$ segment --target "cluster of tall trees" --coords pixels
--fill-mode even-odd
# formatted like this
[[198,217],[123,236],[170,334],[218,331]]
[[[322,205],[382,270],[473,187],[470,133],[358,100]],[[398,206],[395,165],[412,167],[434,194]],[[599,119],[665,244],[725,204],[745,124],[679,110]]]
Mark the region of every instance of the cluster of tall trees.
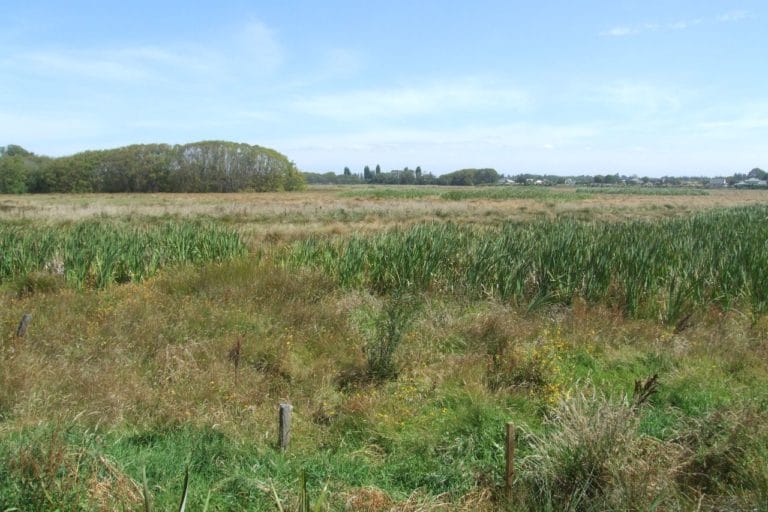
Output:
[[439,176],[423,172],[419,165],[414,170],[407,167],[401,170],[382,171],[380,166],[376,165],[375,170],[366,165],[361,174],[352,173],[349,167],[345,167],[342,174],[337,174],[333,172],[323,173],[304,173],[307,183],[324,184],[363,184],[367,183],[376,184],[425,185],[480,185],[497,183],[501,177],[495,169],[462,169]]
[[71,156],[52,158],[35,155],[16,145],[0,148],[0,193],[93,192],[221,192],[295,190],[303,188],[305,183],[302,173],[283,155],[271,149],[253,145],[221,141],[205,141],[180,145],[155,144],[133,145],[114,149],[82,152]]

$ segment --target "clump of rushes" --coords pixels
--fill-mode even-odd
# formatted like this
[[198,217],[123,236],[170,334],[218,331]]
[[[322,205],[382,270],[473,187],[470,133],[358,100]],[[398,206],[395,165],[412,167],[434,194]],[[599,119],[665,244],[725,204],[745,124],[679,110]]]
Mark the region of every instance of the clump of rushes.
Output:
[[411,322],[418,304],[413,296],[401,293],[396,293],[387,299],[374,322],[373,329],[369,331],[367,339],[363,348],[366,361],[366,374],[369,380],[379,382],[397,378],[398,370],[395,360],[395,352],[402,341]]
[[[78,288],[87,287],[104,288],[114,283],[135,282],[151,276],[165,266],[187,263],[198,264],[214,261],[221,261],[245,254],[247,248],[236,232],[208,223],[185,221],[143,226],[133,226],[103,221],[88,221],[68,226],[40,227],[0,224],[0,282],[16,278],[21,280],[20,289],[27,291],[50,288],[39,276],[40,272],[62,275],[67,283]],[[25,276],[38,276],[33,279]]]
[[403,289],[425,291],[433,289],[480,298],[491,297],[532,309],[549,304],[571,304],[574,298],[620,309],[629,317],[656,319],[672,327],[690,323],[691,314],[712,305],[725,310],[746,306],[758,315],[768,310],[768,253],[764,246],[768,233],[768,207],[761,205],[709,211],[683,218],[620,223],[598,222],[580,222],[572,219],[524,224],[509,223],[501,227],[478,228],[446,224],[423,224],[370,236],[355,236],[345,239],[311,238],[294,244],[285,261],[293,265],[317,268],[334,277],[343,287],[364,287],[380,295]]

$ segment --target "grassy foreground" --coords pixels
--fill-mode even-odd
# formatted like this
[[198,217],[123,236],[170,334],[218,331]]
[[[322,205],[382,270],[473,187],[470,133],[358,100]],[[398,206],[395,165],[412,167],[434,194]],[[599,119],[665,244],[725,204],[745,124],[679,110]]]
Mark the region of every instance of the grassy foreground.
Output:
[[[177,509],[186,467],[190,467],[189,510],[298,510],[304,480],[313,510],[766,510],[768,493],[768,317],[742,292],[726,303],[708,291],[683,322],[629,312],[623,303],[570,292],[565,300],[532,302],[475,290],[457,281],[465,263],[442,259],[431,273],[441,278],[414,286],[376,286],[367,278],[341,279],[344,258],[333,255],[328,266],[284,260],[295,245],[257,240],[260,257],[243,255],[220,261],[176,263],[138,281],[106,286],[21,286],[29,277],[17,274],[2,285],[0,383],[0,510],[143,510],[146,493],[157,510]],[[513,420],[518,432],[515,487],[509,503],[503,494],[504,424]],[[277,448],[277,406],[282,400],[294,405],[292,442],[285,454]],[[378,237],[390,237],[388,254],[414,250],[413,239],[384,233],[360,238],[361,252],[374,255]],[[503,229],[510,239],[521,234],[480,216],[473,237]],[[691,244],[713,244],[720,221],[711,229],[691,229]],[[634,392],[635,383],[659,375],[655,393]],[[33,315],[25,337],[17,337],[15,330],[24,312]],[[601,228],[556,222],[538,227],[545,230]],[[350,243],[346,232],[339,232],[335,244]],[[595,239],[573,237],[594,248]],[[601,230],[618,229],[611,219]]]

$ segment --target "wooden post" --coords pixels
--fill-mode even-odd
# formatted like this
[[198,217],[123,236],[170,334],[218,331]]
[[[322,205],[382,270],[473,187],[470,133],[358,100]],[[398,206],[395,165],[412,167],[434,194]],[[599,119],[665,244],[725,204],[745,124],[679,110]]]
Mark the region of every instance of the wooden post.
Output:
[[514,467],[516,436],[514,424],[511,422],[506,423],[506,445],[505,456],[506,460],[505,479],[505,493],[507,500],[512,500],[512,490],[515,472]]
[[290,439],[291,425],[292,405],[285,403],[281,403],[279,406],[279,446],[281,451],[285,451],[288,447]]
[[26,333],[28,326],[32,319],[32,315],[26,312],[22,317],[17,329],[16,336],[19,337],[24,337]]

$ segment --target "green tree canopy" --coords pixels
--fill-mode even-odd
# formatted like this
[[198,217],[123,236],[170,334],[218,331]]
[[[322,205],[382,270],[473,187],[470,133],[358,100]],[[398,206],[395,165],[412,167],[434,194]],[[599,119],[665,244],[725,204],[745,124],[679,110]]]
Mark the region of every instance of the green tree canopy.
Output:
[[0,193],[5,194],[19,194],[27,191],[26,180],[26,173],[23,159],[19,156],[9,156],[5,155],[0,160]]
[[491,168],[487,168],[477,169],[472,168],[468,169],[463,169],[440,176],[438,179],[441,184],[448,185],[469,185],[492,184],[498,182],[500,176],[496,170]]
[[10,144],[0,148],[0,157],[6,156],[11,157],[17,156],[24,157],[29,157],[35,155],[18,145]]
[[304,179],[293,162],[274,150],[258,146],[222,141],[205,141],[183,145],[149,144],[135,145],[107,150],[82,152],[71,156],[50,159],[37,157],[16,146],[7,146],[2,153],[3,162],[12,155],[32,164],[28,170],[25,183],[30,192],[220,192],[294,190],[305,187]]

